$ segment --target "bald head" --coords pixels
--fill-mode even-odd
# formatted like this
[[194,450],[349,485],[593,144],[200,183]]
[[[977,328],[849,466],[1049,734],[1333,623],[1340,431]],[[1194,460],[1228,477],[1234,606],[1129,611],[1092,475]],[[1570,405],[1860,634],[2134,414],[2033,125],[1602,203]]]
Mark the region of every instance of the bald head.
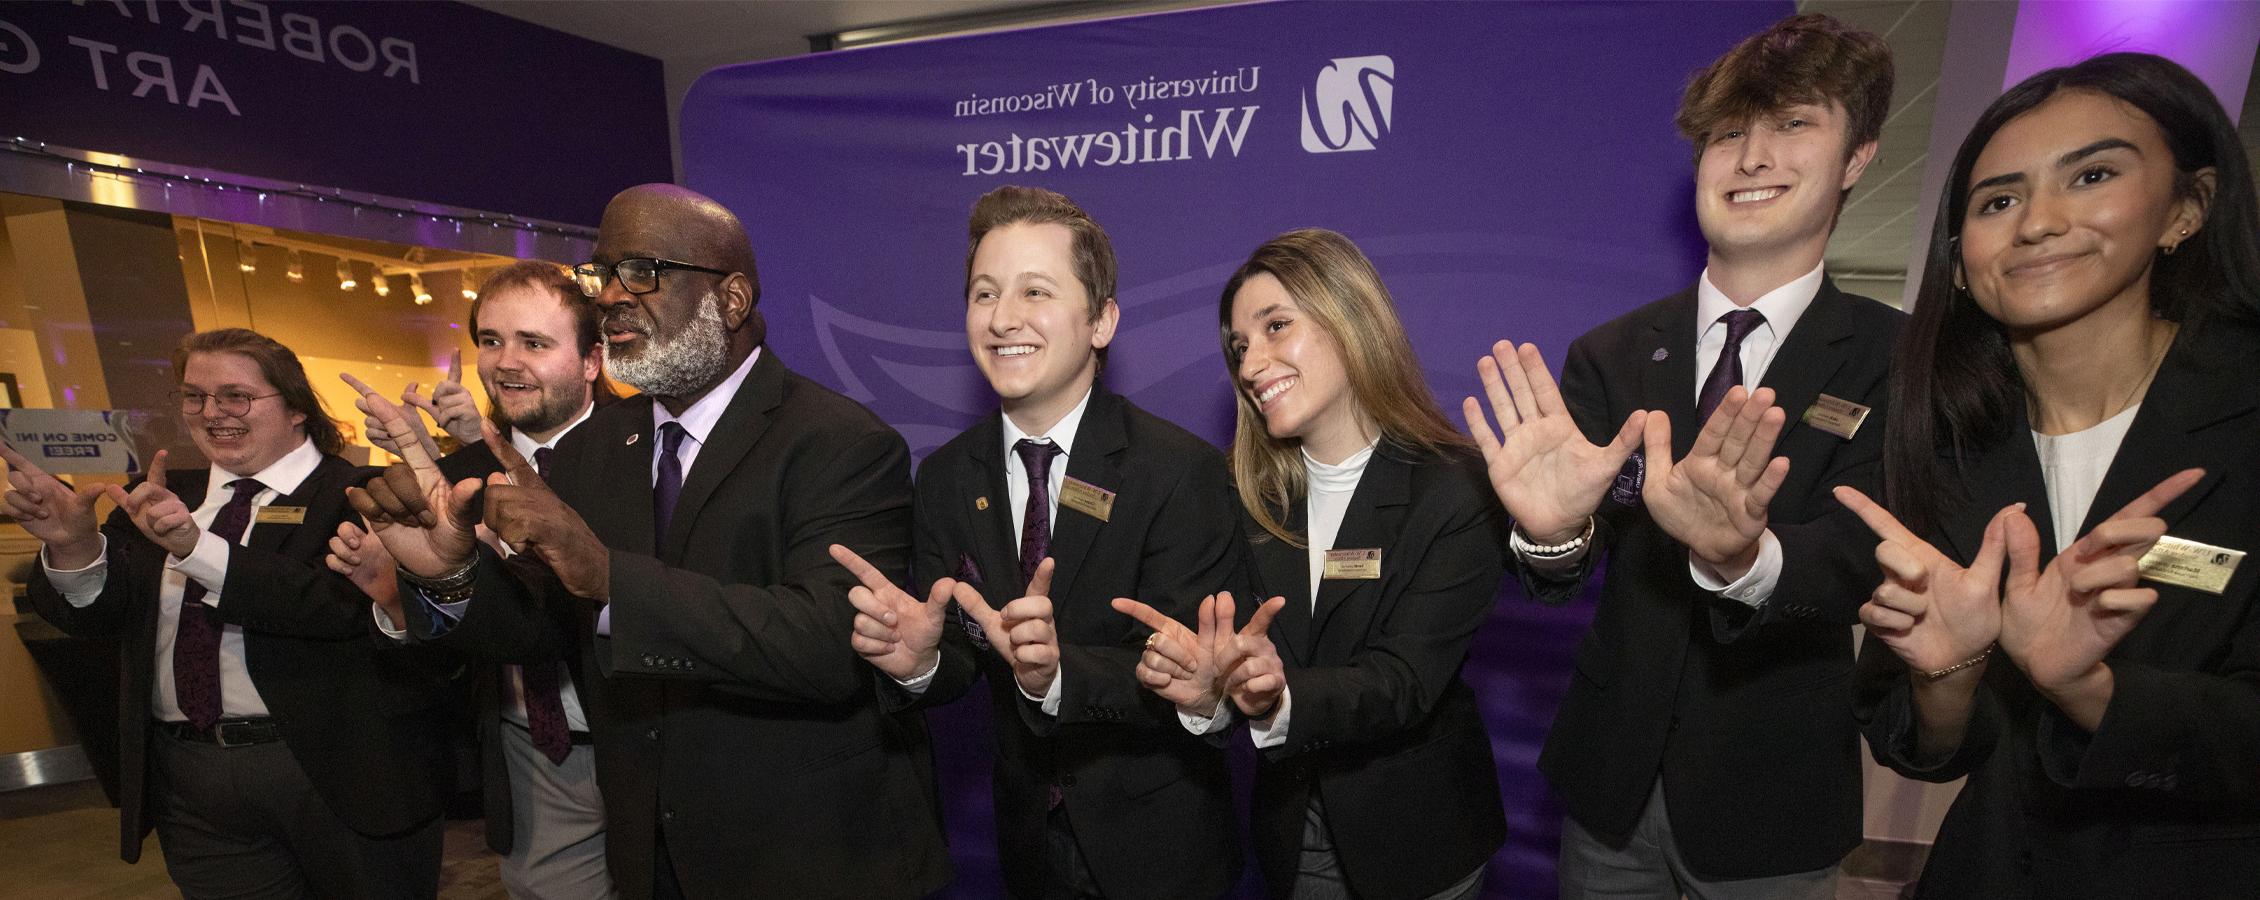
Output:
[[633,186],[616,195],[607,205],[600,226],[599,243],[744,274],[752,288],[752,300],[759,301],[759,283],[754,252],[748,234],[735,214],[718,202],[695,191],[671,184],[658,183]]

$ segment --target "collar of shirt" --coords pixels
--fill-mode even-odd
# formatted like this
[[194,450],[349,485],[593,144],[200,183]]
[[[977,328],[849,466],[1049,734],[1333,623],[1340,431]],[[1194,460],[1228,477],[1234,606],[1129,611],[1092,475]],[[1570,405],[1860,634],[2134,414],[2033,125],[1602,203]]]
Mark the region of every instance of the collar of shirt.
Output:
[[[536,450],[544,448],[553,448],[566,434],[588,419],[593,412],[594,404],[592,403],[583,408],[579,415],[565,426],[557,431],[545,442],[536,442],[523,430],[512,428],[510,438],[513,446],[531,462]],[[655,405],[655,414],[665,412]]]
[[[1008,473],[1020,476],[1024,471],[1014,447],[1020,439],[1032,439],[1056,444],[1062,450],[1060,455],[1063,460],[1072,454],[1072,448],[1079,426],[1091,396],[1089,388],[1082,399],[1052,427],[1047,435],[1038,436],[1028,435],[1016,425],[1010,415],[999,413],[1002,424],[1002,445]],[[1056,462],[1051,470],[1055,482],[1066,469]]]
[[1372,443],[1339,464],[1328,464],[1320,462],[1305,449],[1300,452],[1306,469],[1307,489],[1310,493],[1347,493],[1355,490],[1379,442],[1378,436]]
[[215,464],[211,466],[204,505],[213,505],[215,498],[223,504],[233,492],[222,489],[233,481],[247,477],[255,479],[264,486],[263,494],[272,497],[289,495],[297,490],[321,462],[323,455],[309,437],[303,440],[295,449],[260,471],[246,475],[230,472]]
[[[1825,264],[1817,264],[1810,272],[1762,295],[1747,307],[1763,313],[1765,319],[1762,327],[1769,329],[1777,339],[1788,334],[1816,297],[1824,277]],[[1698,306],[1697,319],[1698,338],[1729,312],[1741,308],[1714,286],[1707,267],[1699,280],[1697,291]]]
[[670,421],[679,422],[689,439],[702,446],[762,354],[762,348],[757,347],[740,366],[713,389],[678,416],[670,413],[663,405],[654,401],[652,407],[654,419],[653,436],[657,435],[660,426]]

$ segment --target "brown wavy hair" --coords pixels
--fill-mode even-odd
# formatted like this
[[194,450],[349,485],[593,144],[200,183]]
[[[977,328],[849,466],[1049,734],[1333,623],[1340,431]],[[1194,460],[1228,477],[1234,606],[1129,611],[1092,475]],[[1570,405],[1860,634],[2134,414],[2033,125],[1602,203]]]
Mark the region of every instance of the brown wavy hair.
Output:
[[1274,510],[1285,511],[1307,488],[1298,443],[1271,437],[1259,409],[1237,378],[1240,356],[1230,335],[1233,299],[1248,279],[1266,273],[1278,280],[1306,316],[1330,337],[1339,351],[1350,389],[1362,412],[1375,423],[1383,443],[1404,450],[1434,454],[1473,448],[1439,409],[1387,288],[1368,258],[1345,236],[1325,229],[1301,229],[1281,234],[1259,247],[1225,284],[1219,306],[1220,338],[1236,401],[1235,437],[1229,456],[1242,505],[1268,533],[1296,547],[1306,546],[1302,537],[1289,530]]
[[264,378],[278,391],[288,410],[304,415],[303,430],[322,453],[334,455],[342,451],[344,444],[342,430],[313,389],[302,365],[293,351],[271,338],[249,329],[229,328],[195,333],[188,336],[174,353],[172,362],[177,385],[184,377],[188,358],[195,353],[232,353],[246,357],[258,365]]
[[1690,79],[1673,123],[1700,156],[1711,135],[1722,128],[1737,127],[1789,106],[1808,103],[1825,106],[1832,101],[1843,106],[1846,116],[1846,160],[1858,147],[1877,140],[1889,112],[1895,77],[1892,53],[1886,41],[1873,33],[1851,29],[1824,14],[1803,14],[1786,18],[1741,42]]

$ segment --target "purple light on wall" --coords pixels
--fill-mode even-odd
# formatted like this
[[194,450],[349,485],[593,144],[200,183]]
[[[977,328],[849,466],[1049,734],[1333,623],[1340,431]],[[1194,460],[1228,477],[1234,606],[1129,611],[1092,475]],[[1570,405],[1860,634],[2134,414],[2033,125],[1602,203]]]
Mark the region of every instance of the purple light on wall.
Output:
[[2260,40],[2260,3],[2237,0],[2052,0],[2048,2],[2025,2],[2019,5],[2003,86],[2007,87],[2048,68],[2067,65],[2098,54],[2122,51],[2154,52],[2186,66],[2209,85],[2234,120],[2242,107]]

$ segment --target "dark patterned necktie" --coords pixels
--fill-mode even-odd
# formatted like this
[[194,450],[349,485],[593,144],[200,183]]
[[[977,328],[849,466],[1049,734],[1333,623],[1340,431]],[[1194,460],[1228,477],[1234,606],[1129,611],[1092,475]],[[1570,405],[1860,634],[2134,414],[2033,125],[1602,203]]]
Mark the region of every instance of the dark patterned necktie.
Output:
[[1029,482],[1029,497],[1024,514],[1020,550],[1020,569],[1023,585],[1027,584],[1037,567],[1048,552],[1051,536],[1049,471],[1053,460],[1063,452],[1055,443],[1020,439],[1013,448],[1027,471]]
[[1737,309],[1720,317],[1727,327],[1726,338],[1719,357],[1705,381],[1699,395],[1696,419],[1692,427],[1698,430],[1703,427],[1730,390],[1743,382],[1743,370],[1740,358],[1741,343],[1755,327],[1764,321],[1763,313],[1750,309]]
[[[177,705],[193,727],[208,730],[220,717],[223,708],[218,656],[224,626],[216,610],[200,601],[209,593],[202,583],[190,578],[183,591],[171,661]],[[250,521],[254,497],[265,488],[259,481],[246,478],[231,482],[235,493],[216,516],[209,531],[231,545],[239,542]]]
[[688,432],[677,422],[671,421],[660,425],[661,443],[653,492],[655,528],[655,547],[663,546],[671,518],[682,487],[684,473],[678,452]]
[[[528,727],[534,747],[554,764],[563,765],[570,753],[571,745],[569,724],[561,700],[560,674],[562,663],[552,662],[520,667],[520,684]],[[532,461],[539,475],[546,481],[550,473],[549,465],[553,448],[541,447],[534,451]]]

